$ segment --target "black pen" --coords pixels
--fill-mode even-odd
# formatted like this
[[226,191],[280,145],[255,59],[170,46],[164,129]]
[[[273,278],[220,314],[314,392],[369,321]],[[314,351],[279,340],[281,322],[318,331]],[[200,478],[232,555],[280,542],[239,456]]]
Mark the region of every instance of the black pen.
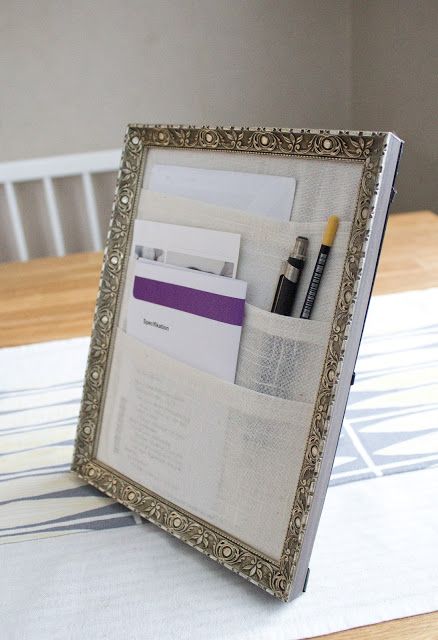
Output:
[[294,248],[286,264],[284,272],[279,279],[271,310],[274,313],[286,316],[290,316],[295,298],[301,273],[303,269],[305,260],[307,254],[308,240],[306,237],[298,236],[295,242]]
[[311,314],[319,287],[326,263],[332,245],[336,234],[339,222],[339,218],[333,215],[328,218],[319,253],[308,289],[300,316],[303,319],[309,319]]

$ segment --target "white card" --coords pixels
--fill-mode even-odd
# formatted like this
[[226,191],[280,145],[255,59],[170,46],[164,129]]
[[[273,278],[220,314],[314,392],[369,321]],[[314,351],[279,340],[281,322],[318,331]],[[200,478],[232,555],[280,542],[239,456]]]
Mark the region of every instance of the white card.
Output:
[[296,185],[296,178],[290,177],[195,168],[179,166],[157,164],[152,167],[148,182],[143,187],[156,192],[198,200],[206,203],[238,209],[262,216],[284,221],[290,221]]
[[240,280],[165,265],[155,262],[136,261],[133,288],[128,304],[127,327],[128,334],[157,350],[191,366],[212,374],[230,382],[234,382],[243,320],[247,283]]
[[152,261],[164,264],[176,266],[234,278],[236,274],[240,247],[240,235],[226,232],[148,221],[136,220],[134,224],[134,232],[132,246],[132,257],[136,258],[141,261]]

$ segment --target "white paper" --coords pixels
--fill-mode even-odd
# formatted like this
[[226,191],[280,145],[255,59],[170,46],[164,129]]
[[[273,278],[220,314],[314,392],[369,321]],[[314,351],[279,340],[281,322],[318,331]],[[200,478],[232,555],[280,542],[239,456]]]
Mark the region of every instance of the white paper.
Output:
[[118,330],[116,338],[97,453],[98,459],[157,494],[219,528],[271,558],[279,561],[304,453],[313,409],[312,405],[271,397],[226,382],[180,363]]
[[157,164],[152,167],[148,184],[143,186],[150,190],[170,195],[190,198],[211,204],[239,209],[259,215],[284,221],[290,221],[296,185],[296,180],[292,177],[206,169],[168,165]]
[[[229,298],[231,304],[239,306],[246,296],[246,283],[240,280],[213,275],[187,269],[182,269],[156,263],[145,263],[139,261],[135,262],[134,287],[128,302],[127,327],[128,334],[159,351],[191,366],[212,374],[230,382],[234,382],[239,348],[242,324],[237,325],[226,321],[222,321],[162,304],[139,298],[134,296],[136,279],[158,282],[190,289],[200,293],[200,304],[203,304],[202,292],[206,292]],[[212,315],[216,314],[216,309],[212,309]]]

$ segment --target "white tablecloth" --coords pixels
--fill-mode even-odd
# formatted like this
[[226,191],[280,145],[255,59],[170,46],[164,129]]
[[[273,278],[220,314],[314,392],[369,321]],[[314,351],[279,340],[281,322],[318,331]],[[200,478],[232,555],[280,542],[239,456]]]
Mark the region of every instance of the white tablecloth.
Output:
[[334,487],[329,490],[312,559],[308,591],[294,602],[284,605],[150,524],[24,542],[0,547],[2,594],[1,636],[8,640],[83,638],[112,639],[128,638],[141,639],[276,640],[291,640],[432,610],[438,607],[437,527],[432,518],[436,505],[437,469],[429,469]]
[[308,590],[302,597],[286,606],[154,527],[135,518],[131,513],[82,483],[68,471],[88,342],[85,338],[0,350],[0,637],[9,640],[35,638],[76,638],[92,634],[96,638],[219,638],[291,640],[433,610],[438,606],[437,521],[437,454],[432,441],[436,438],[438,377],[436,368],[438,290],[374,298],[357,369],[358,373],[332,480],[347,482],[329,489],[311,563]]

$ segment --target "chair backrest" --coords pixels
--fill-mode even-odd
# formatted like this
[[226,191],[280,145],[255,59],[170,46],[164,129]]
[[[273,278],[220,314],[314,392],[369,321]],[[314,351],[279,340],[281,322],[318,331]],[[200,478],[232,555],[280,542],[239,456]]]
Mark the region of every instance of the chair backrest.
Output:
[[112,172],[118,170],[121,152],[117,149],[107,151],[42,158],[4,163],[0,164],[0,183],[4,188],[10,223],[16,250],[16,255],[19,260],[24,261],[30,258],[28,245],[24,230],[22,217],[16,191],[16,184],[32,181],[41,181],[43,189],[47,216],[56,255],[61,256],[66,254],[65,242],[58,205],[52,179],[73,176],[81,176],[88,225],[92,246],[95,251],[102,249],[101,232],[96,202],[96,197],[92,178],[93,174]]

